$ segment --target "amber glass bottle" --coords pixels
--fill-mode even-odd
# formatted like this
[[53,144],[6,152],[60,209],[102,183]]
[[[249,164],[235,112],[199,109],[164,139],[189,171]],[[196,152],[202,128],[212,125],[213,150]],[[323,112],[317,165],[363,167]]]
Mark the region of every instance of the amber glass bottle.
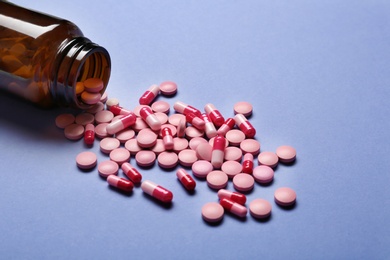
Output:
[[90,106],[83,103],[76,93],[76,83],[92,77],[102,79],[104,83],[103,93],[109,81],[111,66],[111,62],[107,50],[86,38],[78,27],[69,21],[34,11],[0,0],[0,93],[5,90],[13,93],[40,106],[46,107],[54,105],[71,106],[83,109]]

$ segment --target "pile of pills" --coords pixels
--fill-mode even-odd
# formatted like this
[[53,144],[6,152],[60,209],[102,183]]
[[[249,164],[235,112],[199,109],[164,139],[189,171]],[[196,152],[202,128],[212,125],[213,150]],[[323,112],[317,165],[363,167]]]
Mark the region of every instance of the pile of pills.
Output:
[[[100,151],[108,156],[107,160],[98,163],[96,154],[87,150],[76,155],[76,164],[82,170],[90,170],[96,167],[100,176],[107,179],[108,184],[124,192],[131,192],[135,184],[141,187],[142,191],[163,203],[170,203],[174,197],[170,190],[149,180],[142,180],[142,175],[130,162],[132,156],[140,168],[153,167],[156,161],[161,169],[170,170],[180,165],[176,175],[183,187],[190,192],[196,188],[196,179],[206,179],[207,185],[218,193],[219,203],[215,202],[206,203],[201,210],[203,219],[208,222],[220,222],[226,210],[239,217],[245,218],[248,212],[245,204],[247,200],[245,194],[253,190],[256,182],[260,184],[270,184],[274,177],[274,168],[280,163],[292,163],[297,156],[294,148],[286,145],[278,147],[275,152],[267,151],[260,152],[260,144],[255,138],[256,130],[247,118],[252,114],[253,106],[247,102],[238,102],[233,106],[234,116],[225,119],[215,106],[209,103],[204,106],[204,112],[181,101],[174,102],[173,109],[177,112],[170,115],[171,106],[166,101],[155,101],[158,95],[170,97],[177,93],[177,84],[169,81],[157,85],[153,85],[139,98],[139,104],[132,110],[121,106],[118,100],[99,95],[103,87],[101,80],[87,79],[78,91],[83,102],[94,105],[89,109],[76,115],[68,113],[59,115],[56,119],[56,126],[64,130],[64,136],[70,140],[83,140],[87,146],[92,146],[98,137]],[[272,205],[266,200],[259,198],[249,202],[249,211],[251,216],[258,219],[266,219],[271,215]],[[290,187],[277,188],[274,194],[275,203],[282,207],[292,207],[296,202],[296,193]],[[229,181],[232,181],[235,191],[225,190]],[[118,176],[120,168],[126,178]],[[253,163],[257,160],[257,166]]]

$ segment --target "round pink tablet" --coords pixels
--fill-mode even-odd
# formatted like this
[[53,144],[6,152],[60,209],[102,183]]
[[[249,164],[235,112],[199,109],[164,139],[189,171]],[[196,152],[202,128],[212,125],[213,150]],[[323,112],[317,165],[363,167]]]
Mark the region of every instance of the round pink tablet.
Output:
[[236,161],[226,161],[222,164],[221,169],[221,170],[227,174],[229,178],[233,178],[236,175],[241,173],[242,171],[242,167],[241,163],[240,163]]
[[103,124],[98,124],[95,128],[95,134],[97,137],[102,139],[106,137],[111,136],[107,133],[106,129],[106,125],[107,127],[108,123],[101,123]]
[[125,148],[129,151],[131,155],[136,155],[139,151],[143,150],[142,149],[138,144],[136,139],[132,139],[128,140],[125,144]]
[[253,189],[254,185],[254,178],[250,175],[245,173],[241,173],[236,175],[233,177],[233,185],[236,190],[243,192],[247,192]]
[[177,165],[178,161],[178,156],[176,153],[172,152],[165,151],[158,155],[157,159],[160,167],[165,169],[169,169],[173,168]]
[[253,169],[253,176],[258,183],[265,184],[271,183],[274,177],[274,170],[270,167],[265,165],[261,165],[256,167]]
[[97,103],[99,102],[101,98],[101,94],[99,93],[92,93],[85,91],[81,93],[81,99],[84,103],[92,105]]
[[284,163],[289,163],[295,160],[296,156],[296,151],[293,147],[285,145],[277,148],[276,153],[276,154],[279,158],[280,161]]
[[106,123],[110,123],[114,116],[114,115],[111,111],[107,110],[103,110],[98,112],[95,114],[95,120],[97,124]]
[[226,187],[228,182],[228,176],[223,171],[217,170],[213,170],[215,171],[212,171],[208,174],[207,175],[206,179],[209,187],[213,189],[221,189]]
[[234,113],[237,114],[242,114],[246,117],[248,117],[252,114],[253,106],[248,102],[237,102],[234,106]]
[[88,113],[95,114],[100,111],[104,110],[104,105],[103,103],[99,101],[99,102],[95,104],[90,108],[87,110],[85,111]]
[[267,200],[261,199],[256,199],[252,201],[251,201],[249,205],[250,214],[255,218],[261,219],[268,218],[270,215],[272,210],[272,206],[271,205]]
[[161,154],[162,152],[166,151],[164,143],[162,139],[157,139],[156,142],[156,144],[152,147],[151,148],[152,151],[157,155]]
[[180,120],[184,119],[185,121],[185,116],[182,114],[171,114],[173,115],[169,116],[168,120],[169,124],[171,124],[177,127],[179,124]]
[[135,130],[137,132],[138,132],[143,129],[145,129],[149,127],[145,121],[141,118],[137,117],[135,124],[134,124],[130,127]]
[[227,147],[224,152],[224,160],[229,161],[236,161],[240,162],[242,158],[243,154],[242,155],[242,150],[237,147],[229,146],[231,147]]
[[135,157],[137,164],[142,167],[147,167],[151,166],[155,163],[156,157],[155,153],[152,151],[146,150],[142,150],[138,152]]
[[167,96],[172,96],[176,94],[177,90],[177,84],[175,82],[169,81],[164,81],[166,82],[162,82],[159,86],[160,91],[162,95]]
[[178,155],[179,163],[183,166],[187,167],[191,167],[193,163],[195,163],[198,159],[194,150],[189,149],[185,149],[185,150],[180,151]]
[[110,175],[117,175],[118,173],[119,167],[117,163],[113,161],[109,160],[101,162],[98,165],[98,169],[99,175],[105,178],[109,176]]
[[76,124],[79,124],[84,126],[88,124],[93,124],[95,119],[94,115],[93,115],[89,113],[81,113],[76,116],[75,119]]
[[121,165],[125,162],[129,162],[130,160],[130,153],[127,149],[123,148],[117,148],[113,150],[112,150],[109,155],[110,159],[111,160],[115,162],[119,165]]
[[67,126],[74,123],[75,121],[75,116],[72,114],[68,113],[64,113],[57,116],[55,120],[55,123],[57,127],[63,129]]
[[192,168],[193,175],[199,178],[206,178],[206,177],[213,169],[211,162],[204,160],[201,160],[194,162],[191,168]]
[[276,190],[274,194],[275,201],[278,205],[283,206],[292,206],[296,201],[296,194],[294,190],[290,188],[286,187],[281,187]]
[[221,221],[223,218],[224,214],[224,210],[222,206],[219,203],[215,202],[208,202],[210,203],[206,203],[202,208],[202,216],[204,220],[211,223],[215,223]]
[[240,146],[241,150],[245,153],[250,153],[255,156],[256,155],[260,152],[260,144],[257,140],[251,139],[245,139],[245,140],[241,142]]
[[155,112],[161,112],[167,114],[169,113],[170,107],[169,103],[168,103],[164,101],[158,101],[154,102],[151,106],[152,110]]
[[174,144],[173,149],[173,151],[177,153],[183,150],[188,148],[189,143],[187,139],[183,138],[176,137],[174,138],[173,139]]
[[212,147],[209,143],[200,143],[196,148],[196,154],[198,159],[200,160],[204,160],[211,161],[212,151],[213,148]]
[[192,138],[189,142],[189,145],[190,149],[195,150],[196,150],[197,146],[200,144],[204,143],[208,143],[208,142],[205,138],[201,137],[194,137],[196,138]]
[[156,144],[157,140],[157,136],[151,129],[147,128],[146,129],[142,129],[138,134],[136,138],[137,141],[139,146],[143,148],[150,148],[154,146]]
[[110,137],[106,137],[100,141],[100,149],[103,153],[108,154],[113,150],[120,147],[120,141],[115,138]]
[[78,140],[82,138],[84,133],[84,126],[77,124],[71,124],[66,127],[65,126],[64,133],[65,137],[70,140]]
[[104,81],[99,78],[88,78],[90,79],[86,79],[83,83],[84,83],[85,91],[91,92],[93,93],[97,93],[101,91],[104,87]]
[[95,153],[88,151],[87,151],[79,153],[76,157],[76,163],[79,168],[84,170],[91,169],[95,167],[97,163],[97,157]]
[[228,140],[230,145],[239,146],[242,141],[246,138],[244,133],[241,131],[237,129],[232,129],[227,132],[225,136],[227,140]]
[[156,112],[155,115],[158,119],[160,121],[161,125],[167,124],[168,120],[168,115],[164,113],[160,112]]
[[272,168],[274,168],[278,163],[279,158],[278,157],[274,152],[270,152],[264,151],[265,152],[261,152],[258,156],[258,162],[260,165],[264,165],[268,166]]
[[135,131],[131,129],[125,129],[115,134],[115,138],[116,138],[121,142],[119,143],[124,143],[133,138],[134,138],[135,134]]
[[204,135],[204,131],[198,129],[192,126],[188,126],[190,127],[187,127],[185,131],[185,135],[190,139],[197,137],[202,137]]

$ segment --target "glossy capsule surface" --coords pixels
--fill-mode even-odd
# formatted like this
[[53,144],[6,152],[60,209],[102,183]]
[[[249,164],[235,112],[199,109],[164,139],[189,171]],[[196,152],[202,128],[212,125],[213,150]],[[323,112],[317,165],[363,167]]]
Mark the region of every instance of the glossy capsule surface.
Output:
[[211,163],[213,166],[213,167],[218,169],[222,166],[224,158],[224,152],[226,145],[226,140],[223,136],[219,136],[219,135],[215,137],[213,145],[211,159]]
[[224,117],[222,115],[219,110],[217,110],[215,106],[213,104],[209,103],[207,104],[206,104],[204,108],[207,114],[211,120],[214,124],[215,126],[219,127],[223,125],[225,121]]
[[186,119],[187,122],[191,124],[196,128],[200,130],[204,130],[205,126],[205,122],[199,117],[193,113],[189,113],[185,115]]
[[225,136],[228,131],[232,129],[235,125],[235,120],[232,118],[228,118],[219,128],[217,132],[220,136],[221,135]]
[[248,138],[252,138],[255,136],[256,132],[256,131],[252,124],[247,120],[245,116],[241,114],[238,114],[234,117],[236,124],[245,135]]
[[123,178],[121,178],[115,175],[109,175],[107,178],[107,182],[112,186],[124,191],[128,192],[132,191],[134,186],[132,182]]
[[172,132],[170,128],[168,127],[164,127],[163,129],[162,127],[161,133],[163,141],[164,146],[166,150],[172,150],[174,146],[174,144]]
[[178,101],[174,103],[174,110],[178,112],[179,113],[186,115],[187,114],[192,113],[198,116],[199,117],[201,116],[201,112],[197,109],[194,107],[180,101]]
[[171,202],[173,198],[173,196],[172,192],[163,187],[152,182],[148,180],[144,180],[141,185],[141,189],[147,194],[153,197],[162,202],[167,203]]
[[121,168],[126,176],[130,179],[133,183],[138,184],[141,182],[142,178],[141,172],[140,174],[139,171],[133,167],[130,163],[126,162],[121,165]]
[[85,144],[90,145],[92,145],[94,143],[95,137],[95,132],[94,130],[95,128],[93,124],[88,124],[85,126],[84,139]]
[[245,205],[247,199],[245,195],[240,193],[231,191],[224,189],[220,189],[218,192],[218,196],[220,200],[224,199],[225,198],[238,203],[242,205]]
[[131,113],[123,117],[116,121],[112,122],[106,126],[106,130],[108,134],[112,135],[126,128],[131,126],[131,125],[135,124],[137,118],[135,114],[133,113]]
[[203,120],[205,123],[204,132],[205,130],[206,135],[209,139],[216,136],[217,135],[217,131],[214,124],[211,122],[207,114],[205,113],[204,113],[201,115]]
[[189,191],[193,191],[194,190],[196,186],[196,182],[195,181],[185,170],[181,168],[182,169],[178,169],[176,173],[177,177],[182,184],[185,188],[185,189]]
[[226,210],[237,216],[241,217],[245,217],[247,214],[247,208],[244,206],[238,203],[228,199],[224,198],[220,200],[220,202],[221,206]]
[[244,173],[251,174],[253,173],[253,169],[254,165],[253,160],[254,159],[253,154],[249,153],[246,153],[244,156],[242,164],[242,172]]
[[124,108],[118,105],[112,105],[114,106],[110,106],[109,110],[116,116],[117,115],[127,115],[133,112],[131,112],[131,111]]
[[142,96],[140,97],[139,102],[140,105],[150,105],[157,96],[160,90],[159,86],[157,85],[151,85],[148,90],[144,92]]
[[161,122],[153,112],[151,108],[146,106],[146,107],[141,108],[140,113],[141,118],[146,122],[153,131],[157,131],[161,129]]

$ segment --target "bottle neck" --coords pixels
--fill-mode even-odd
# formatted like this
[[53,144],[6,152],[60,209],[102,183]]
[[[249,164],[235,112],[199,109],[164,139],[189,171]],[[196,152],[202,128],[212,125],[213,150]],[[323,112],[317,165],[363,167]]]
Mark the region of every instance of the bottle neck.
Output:
[[106,49],[92,42],[88,39],[84,37],[77,37],[63,44],[58,50],[51,81],[50,93],[55,103],[62,105],[74,107],[82,109],[86,109],[91,106],[81,101],[80,97],[76,95],[76,83],[91,78],[98,78],[102,79],[104,83],[104,87],[100,94],[103,94],[107,86],[109,80],[111,69],[111,64],[110,57]]

